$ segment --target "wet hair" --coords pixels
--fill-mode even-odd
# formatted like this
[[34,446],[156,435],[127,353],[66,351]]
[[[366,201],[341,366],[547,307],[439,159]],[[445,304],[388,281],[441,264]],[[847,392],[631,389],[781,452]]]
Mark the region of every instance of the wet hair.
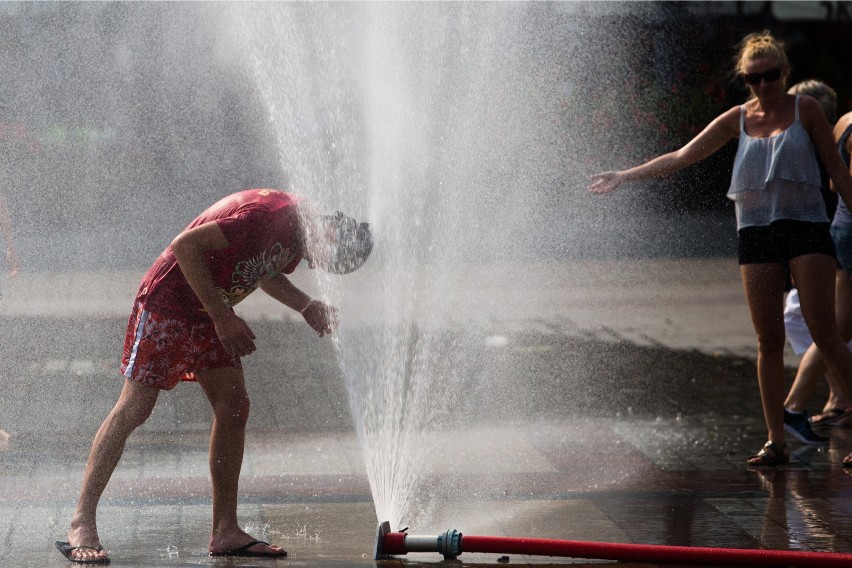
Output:
[[768,58],[776,60],[783,68],[789,69],[789,64],[785,49],[785,44],[781,41],[773,37],[768,30],[750,34],[744,37],[738,45],[738,50],[735,60],[735,71],[739,74],[744,73],[746,60],[764,58]]
[[837,96],[835,91],[825,83],[818,80],[810,79],[798,83],[792,86],[788,91],[789,94],[811,96],[818,102],[827,118],[832,125],[837,121]]
[[337,234],[337,240],[333,256],[326,270],[335,274],[347,274],[361,267],[370,255],[373,247],[373,239],[368,223],[360,222],[338,211],[331,215],[323,215],[322,220],[335,230]]

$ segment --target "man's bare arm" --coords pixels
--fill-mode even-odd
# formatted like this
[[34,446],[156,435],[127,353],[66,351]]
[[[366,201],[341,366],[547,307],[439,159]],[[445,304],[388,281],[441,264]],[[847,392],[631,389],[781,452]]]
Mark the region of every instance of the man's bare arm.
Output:
[[213,321],[220,340],[229,354],[239,356],[248,355],[255,350],[254,335],[246,323],[234,313],[221,296],[212,278],[205,260],[205,254],[211,250],[221,250],[228,247],[227,239],[216,222],[209,222],[179,234],[172,242],[171,246],[183,274],[187,281]]

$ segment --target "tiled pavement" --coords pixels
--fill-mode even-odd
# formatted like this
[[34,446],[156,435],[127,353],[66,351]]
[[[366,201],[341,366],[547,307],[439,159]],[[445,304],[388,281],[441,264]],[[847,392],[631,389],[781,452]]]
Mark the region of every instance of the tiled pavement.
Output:
[[[431,513],[412,532],[431,535],[453,527],[467,534],[522,536],[611,542],[852,552],[852,478],[838,464],[852,448],[852,433],[835,427],[830,448],[800,452],[793,466],[761,473],[743,467],[743,458],[759,446],[763,433],[752,363],[753,341],[733,260],[719,260],[552,264],[516,271],[486,267],[468,270],[450,301],[452,316],[469,324],[464,333],[472,358],[491,356],[495,347],[512,353],[511,363],[539,384],[556,377],[569,389],[544,389],[521,404],[498,395],[485,410],[470,407],[435,436],[438,444],[465,443],[423,471]],[[377,517],[332,346],[310,336],[301,325],[259,300],[242,308],[262,343],[257,354],[245,361],[254,400],[242,482],[241,521],[256,535],[282,544],[291,555],[283,562],[210,559],[205,554],[209,517],[206,440],[209,412],[197,389],[187,384],[163,396],[151,420],[132,437],[100,510],[101,535],[117,566],[168,566],[371,565]],[[121,386],[114,372],[126,315],[138,274],[105,275],[27,275],[4,286],[7,298],[0,308],[0,375],[8,391],[0,405],[0,424],[17,434],[0,454],[0,566],[67,566],[51,543],[65,535],[92,435]],[[343,309],[370,326],[370,295],[357,292],[358,304]],[[568,564],[570,559],[510,556],[510,564]],[[462,554],[464,564],[497,564],[498,554]],[[438,554],[410,556],[403,563],[438,562]],[[354,292],[370,283],[353,281]]]

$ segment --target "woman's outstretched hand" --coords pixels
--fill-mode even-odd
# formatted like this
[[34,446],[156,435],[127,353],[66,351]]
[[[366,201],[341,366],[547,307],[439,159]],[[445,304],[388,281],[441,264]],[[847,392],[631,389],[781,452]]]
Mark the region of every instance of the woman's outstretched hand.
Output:
[[615,190],[621,184],[623,180],[621,172],[610,171],[591,175],[590,178],[593,182],[588,186],[588,190],[592,193],[597,194],[605,194]]

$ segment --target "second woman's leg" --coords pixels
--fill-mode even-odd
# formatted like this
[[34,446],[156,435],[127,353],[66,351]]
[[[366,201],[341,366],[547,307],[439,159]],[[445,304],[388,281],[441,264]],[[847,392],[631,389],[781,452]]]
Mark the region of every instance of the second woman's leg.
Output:
[[[836,271],[836,308],[838,331],[842,340],[848,343],[852,337],[852,276],[846,271],[842,269]],[[852,404],[852,400],[845,397],[842,392],[842,378],[838,379],[832,372],[828,372],[827,376],[830,390],[828,399],[825,404],[824,411],[845,409]]]
[[852,275],[842,269],[836,271],[835,285],[836,289],[836,304],[835,308],[837,319],[838,330],[843,340],[848,342],[852,337]]
[[[785,406],[788,410],[800,412],[806,410],[808,400],[815,387],[825,376],[828,380],[830,391],[830,395],[823,408],[823,413],[835,412],[839,409],[844,409],[850,405],[842,393],[840,382],[829,369],[818,349],[814,343],[804,355],[800,363],[797,375],[785,402]],[[836,319],[839,333],[844,341],[848,341],[852,335],[852,278],[845,270],[836,270]]]
[[832,257],[822,254],[808,254],[794,258],[790,263],[800,296],[802,312],[815,343],[830,370],[838,381],[838,385],[846,399],[852,399],[852,353],[839,335],[835,311],[835,261]]

